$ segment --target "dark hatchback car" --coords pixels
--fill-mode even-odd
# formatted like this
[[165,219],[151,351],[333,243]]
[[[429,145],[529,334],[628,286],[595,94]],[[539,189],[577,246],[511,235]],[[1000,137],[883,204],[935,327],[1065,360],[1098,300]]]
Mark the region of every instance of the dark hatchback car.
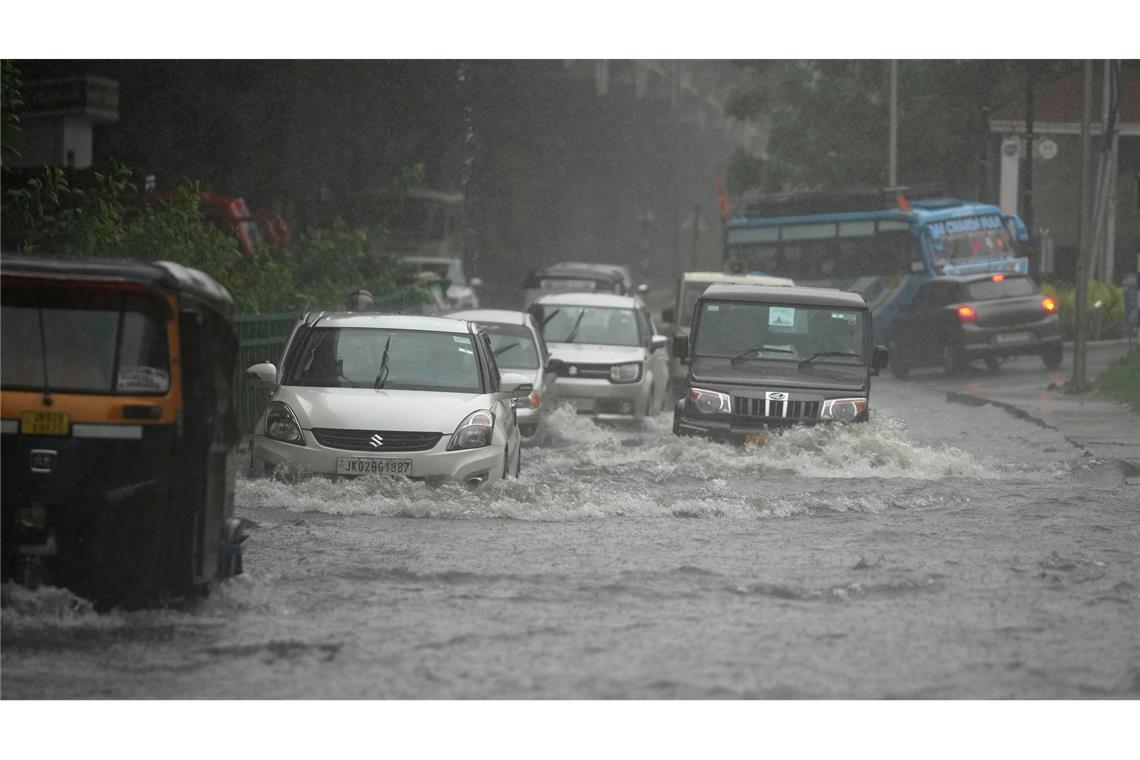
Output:
[[898,315],[892,325],[889,342],[892,359],[892,373],[899,378],[905,377],[911,368],[941,365],[947,374],[959,374],[972,360],[983,359],[990,370],[997,370],[1002,358],[1020,355],[1039,355],[1048,369],[1058,368],[1064,356],[1055,300],[1041,294],[1033,280],[1027,275],[1011,273],[985,273],[966,276],[945,276],[925,281],[911,304]]
[[691,336],[675,335],[673,350],[688,367],[684,395],[675,404],[673,430],[676,435],[695,435],[746,443],[762,441],[773,427],[826,422],[859,422],[869,420],[871,376],[887,365],[887,350],[872,346],[871,314],[861,294],[831,289],[782,286],[713,284],[705,290],[695,308]]

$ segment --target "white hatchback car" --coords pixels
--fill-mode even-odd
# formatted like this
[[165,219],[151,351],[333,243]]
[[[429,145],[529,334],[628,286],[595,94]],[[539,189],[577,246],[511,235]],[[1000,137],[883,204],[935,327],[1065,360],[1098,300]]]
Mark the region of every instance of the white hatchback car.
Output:
[[540,297],[529,310],[542,331],[554,362],[559,401],[572,403],[578,412],[603,420],[640,419],[660,412],[667,402],[668,372],[668,339],[657,332],[643,302],[639,297],[596,293],[565,293]]
[[520,472],[520,438],[513,400],[528,397],[532,389],[529,378],[511,373],[500,376],[487,335],[470,322],[436,317],[323,312],[307,316],[296,325],[285,350],[281,368],[267,362],[250,367],[246,373],[258,382],[275,386],[272,399],[256,426],[252,443],[251,470],[257,475],[283,467],[288,474],[362,475],[382,474],[455,480],[473,487]]
[[548,413],[558,406],[554,367],[550,362],[550,355],[541,334],[531,316],[525,312],[486,309],[455,312],[446,315],[454,319],[461,319],[477,323],[481,329],[487,332],[497,363],[507,371],[527,377],[534,388],[529,396],[516,402],[517,420],[523,440],[534,438]]

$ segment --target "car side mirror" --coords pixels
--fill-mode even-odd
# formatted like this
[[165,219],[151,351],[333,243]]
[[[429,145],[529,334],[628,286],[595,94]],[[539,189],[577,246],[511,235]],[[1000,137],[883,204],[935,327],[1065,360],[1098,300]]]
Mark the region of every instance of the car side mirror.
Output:
[[889,350],[885,347],[877,345],[874,349],[872,361],[872,374],[878,374],[879,370],[887,368],[889,361]]
[[643,282],[636,287],[636,292],[641,295],[643,295],[649,292],[649,286]]
[[565,368],[565,362],[560,359],[551,357],[547,362],[544,369],[548,372],[559,373]]
[[473,288],[479,288],[483,286],[484,282],[482,278],[478,277],[472,277],[470,280],[470,286]]
[[499,392],[511,394],[512,398],[519,399],[529,396],[533,389],[533,385],[530,379],[523,375],[516,373],[506,372],[501,374]]
[[269,362],[265,362],[249,366],[244,374],[246,379],[255,385],[262,386],[273,386],[277,385],[277,369],[273,363]]
[[674,357],[678,358],[682,364],[687,364],[689,360],[689,336],[681,334],[675,334],[673,340],[673,353]]
[[669,345],[669,339],[663,335],[652,335],[650,342],[650,351],[653,352],[659,349],[664,348]]
[[662,321],[668,323],[672,324],[674,321],[674,310],[671,306],[662,310]]

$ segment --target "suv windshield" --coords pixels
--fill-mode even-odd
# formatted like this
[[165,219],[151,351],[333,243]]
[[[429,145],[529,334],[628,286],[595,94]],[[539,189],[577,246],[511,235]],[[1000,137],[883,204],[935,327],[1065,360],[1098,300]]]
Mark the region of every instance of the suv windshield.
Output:
[[488,335],[496,363],[500,367],[519,369],[536,369],[540,366],[538,351],[533,335],[526,326],[498,323],[481,323],[480,325]]
[[475,393],[482,392],[477,355],[470,335],[443,332],[362,328],[314,327],[291,353],[286,362],[288,373],[285,385],[317,387],[349,387]]
[[818,362],[864,363],[864,314],[862,310],[802,305],[789,306],[752,303],[706,301],[702,303],[699,324],[694,341],[694,355],[698,356],[799,362],[816,356]]
[[536,317],[540,324],[545,323],[543,330],[546,343],[556,342],[630,346],[638,346],[642,344],[636,312],[631,308],[596,307],[563,305],[538,306]]
[[133,395],[165,394],[171,388],[164,316],[167,307],[155,297],[147,294],[94,290],[4,287],[0,337],[0,381],[5,389],[49,390],[68,392]]

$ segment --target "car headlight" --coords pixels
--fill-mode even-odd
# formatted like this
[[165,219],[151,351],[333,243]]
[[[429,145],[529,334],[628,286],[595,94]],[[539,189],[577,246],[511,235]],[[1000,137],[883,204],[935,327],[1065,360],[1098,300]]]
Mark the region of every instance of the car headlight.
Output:
[[690,388],[688,398],[703,413],[709,414],[716,413],[731,413],[732,409],[730,396],[726,394],[697,388]]
[[272,439],[298,445],[305,445],[305,439],[296,417],[287,404],[281,401],[272,401],[266,412],[266,436]]
[[867,398],[845,398],[824,400],[819,418],[823,419],[831,419],[843,422],[851,422],[866,410]]
[[642,366],[641,361],[614,365],[610,369],[610,381],[614,383],[630,383],[637,382],[641,377]]
[[473,449],[487,446],[491,444],[494,424],[494,415],[488,410],[479,410],[468,415],[460,424],[452,436],[447,450]]

